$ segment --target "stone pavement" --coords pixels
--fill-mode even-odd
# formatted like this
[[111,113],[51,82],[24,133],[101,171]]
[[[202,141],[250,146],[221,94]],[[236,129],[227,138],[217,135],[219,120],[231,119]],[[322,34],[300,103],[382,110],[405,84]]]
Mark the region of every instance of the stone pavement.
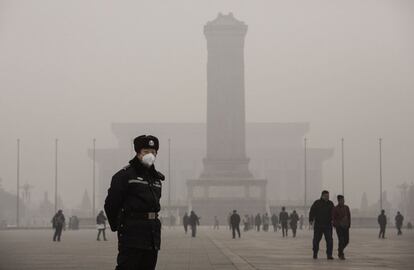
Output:
[[[219,270],[284,269],[414,269],[414,232],[404,231],[403,236],[398,237],[394,229],[390,228],[387,233],[388,238],[384,240],[377,239],[377,230],[369,229],[355,229],[351,231],[351,243],[346,253],[348,259],[344,261],[327,261],[324,255],[325,246],[322,239],[321,246],[320,259],[315,261],[311,257],[311,231],[299,231],[297,238],[282,238],[280,233],[266,232],[250,232],[242,234],[242,238],[233,240],[229,230],[222,227],[218,232],[206,227],[200,229],[198,237],[194,239],[184,234],[182,228],[167,228],[163,230],[162,249],[159,255],[157,270],[182,270],[186,269],[197,270]],[[52,230],[11,230],[9,231],[0,231],[0,270],[16,270],[31,269],[35,270],[60,269],[114,269],[116,256],[116,234],[109,233],[107,242],[97,242],[95,230],[65,231],[62,237],[62,242],[51,242]],[[336,245],[336,235],[334,239]]]

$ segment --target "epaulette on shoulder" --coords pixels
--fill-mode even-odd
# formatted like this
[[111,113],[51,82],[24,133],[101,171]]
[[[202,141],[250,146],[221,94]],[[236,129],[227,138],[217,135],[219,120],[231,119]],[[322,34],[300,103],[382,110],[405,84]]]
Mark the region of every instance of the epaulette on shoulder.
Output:
[[131,166],[129,163],[128,165],[127,165],[124,167],[123,168],[124,171],[128,170]]

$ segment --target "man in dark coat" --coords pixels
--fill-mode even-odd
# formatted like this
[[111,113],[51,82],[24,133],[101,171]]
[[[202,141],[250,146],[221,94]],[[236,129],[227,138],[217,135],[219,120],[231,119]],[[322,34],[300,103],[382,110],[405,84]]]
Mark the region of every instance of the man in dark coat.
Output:
[[385,233],[387,222],[387,218],[385,214],[385,210],[381,210],[381,214],[378,217],[378,223],[380,226],[379,238],[385,239]]
[[53,241],[56,241],[60,242],[61,238],[62,231],[65,227],[65,218],[62,210],[58,210],[58,211],[54,216],[52,220],[52,225],[55,230],[53,238]]
[[321,199],[315,201],[311,207],[309,214],[309,223],[313,226],[314,230],[313,241],[313,258],[316,259],[318,258],[319,244],[323,234],[326,241],[326,252],[328,260],[332,260],[333,245],[332,230],[332,210],[334,206],[333,202],[329,200],[329,192],[325,190],[322,192]]
[[279,223],[281,224],[282,232],[283,237],[288,236],[288,226],[289,214],[285,211],[285,207],[283,205],[282,210],[279,215]]
[[192,237],[196,237],[197,227],[199,224],[200,226],[199,220],[200,218],[196,215],[194,211],[191,211],[190,214],[189,220],[189,224],[191,227],[192,233]]
[[403,225],[403,222],[404,218],[398,210],[396,217],[395,216],[395,221],[396,227],[398,231],[397,235],[402,235],[402,233],[401,229]]
[[230,220],[232,231],[232,238],[235,239],[236,234],[236,230],[239,238],[241,237],[239,225],[241,220],[239,215],[236,210],[233,210],[233,214],[231,215]]
[[160,209],[161,181],[165,179],[163,175],[155,169],[154,164],[159,147],[159,142],[156,137],[149,135],[143,135],[134,139],[134,148],[137,155],[129,162],[130,164],[122,169],[113,176],[112,180],[105,203],[105,211],[112,231],[118,231],[118,245],[117,270],[128,270],[132,269],[155,270],[161,239],[161,223],[157,216]]
[[296,211],[294,210],[290,216],[289,218],[290,220],[290,226],[292,230],[293,237],[296,237],[297,226],[299,219],[299,217]]
[[337,233],[338,241],[338,256],[341,260],[345,260],[344,251],[349,242],[349,231],[351,224],[351,216],[349,207],[345,203],[343,195],[337,195],[338,205],[333,208],[332,213],[333,226],[335,227]]

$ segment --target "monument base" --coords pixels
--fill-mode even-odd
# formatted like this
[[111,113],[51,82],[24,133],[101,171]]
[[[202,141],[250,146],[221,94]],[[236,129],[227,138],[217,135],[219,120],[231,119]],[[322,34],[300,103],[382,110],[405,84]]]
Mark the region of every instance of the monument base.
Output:
[[214,217],[217,216],[220,226],[228,226],[228,216],[234,210],[236,209],[242,220],[245,214],[251,215],[264,214],[266,211],[266,200],[250,199],[198,199],[191,202],[191,209],[195,211],[198,216],[201,217],[200,222],[201,225],[214,225]]
[[245,214],[252,215],[259,213],[264,214],[266,210],[266,190],[267,180],[263,179],[257,179],[249,178],[245,179],[227,178],[221,179],[196,179],[187,181],[189,204],[189,208],[197,213],[201,218],[200,223],[203,225],[210,225],[214,224],[214,217],[217,216],[221,225],[228,225],[228,216],[233,210],[237,210],[242,218]]

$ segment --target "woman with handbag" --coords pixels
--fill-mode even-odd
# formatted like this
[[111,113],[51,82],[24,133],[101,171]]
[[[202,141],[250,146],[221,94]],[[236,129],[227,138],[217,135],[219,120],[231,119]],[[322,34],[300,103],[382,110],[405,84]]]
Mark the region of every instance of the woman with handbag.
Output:
[[98,233],[97,237],[97,241],[100,241],[100,236],[102,232],[104,240],[105,241],[107,241],[105,233],[106,227],[106,222],[107,218],[105,216],[103,211],[100,211],[96,219]]

